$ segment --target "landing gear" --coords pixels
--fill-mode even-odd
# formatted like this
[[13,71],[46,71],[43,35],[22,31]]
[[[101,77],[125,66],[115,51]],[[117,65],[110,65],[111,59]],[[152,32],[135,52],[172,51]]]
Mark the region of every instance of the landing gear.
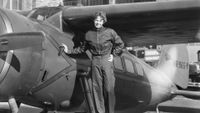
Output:
[[10,97],[8,101],[10,108],[12,113],[18,113],[19,109],[18,105],[14,97]]
[[94,104],[92,97],[91,91],[89,85],[87,77],[89,73],[89,71],[87,72],[83,71],[79,71],[78,74],[80,82],[84,92],[86,102],[88,106],[88,112],[91,113],[95,113],[95,109]]
[[156,108],[156,113],[160,113],[159,109],[159,105],[157,105]]

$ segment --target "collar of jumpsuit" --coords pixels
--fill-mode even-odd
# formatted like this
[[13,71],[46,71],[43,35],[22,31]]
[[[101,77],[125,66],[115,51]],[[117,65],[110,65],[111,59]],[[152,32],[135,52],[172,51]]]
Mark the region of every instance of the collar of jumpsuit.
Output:
[[103,32],[106,28],[102,26],[101,28],[95,28],[95,31],[99,32]]

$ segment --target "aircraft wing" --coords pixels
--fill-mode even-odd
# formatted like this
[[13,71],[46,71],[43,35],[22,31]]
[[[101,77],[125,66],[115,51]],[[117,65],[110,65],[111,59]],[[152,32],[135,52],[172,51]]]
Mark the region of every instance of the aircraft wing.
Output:
[[166,101],[166,102],[161,103],[158,105],[158,109],[161,111],[168,112],[179,112],[183,113],[181,112],[188,113],[196,113],[200,112],[200,101],[198,100],[190,99],[185,97],[179,96],[176,97],[171,100]]
[[93,6],[75,7],[63,7],[63,14],[62,12],[63,20],[63,29],[70,28],[74,31],[81,31],[85,32],[93,27],[93,23],[92,18],[95,12],[99,11],[99,10],[103,11],[107,13],[108,21],[105,26],[110,27],[117,31],[117,32],[127,44],[132,46],[139,45],[157,44],[176,43],[183,43],[199,41],[199,40],[195,38],[199,36],[198,35],[200,24],[200,0],[178,0],[174,1],[158,2],[146,2],[122,4],[106,5]]
[[[200,103],[199,98],[200,100],[200,92],[198,91],[182,90],[175,89],[171,91],[171,95],[173,98],[167,101],[165,101],[161,103],[158,104],[156,109],[160,111],[169,112],[179,112],[183,113],[181,112],[188,113],[195,113],[200,112],[200,106],[199,108]],[[150,106],[145,109],[149,111],[155,110],[155,106]]]

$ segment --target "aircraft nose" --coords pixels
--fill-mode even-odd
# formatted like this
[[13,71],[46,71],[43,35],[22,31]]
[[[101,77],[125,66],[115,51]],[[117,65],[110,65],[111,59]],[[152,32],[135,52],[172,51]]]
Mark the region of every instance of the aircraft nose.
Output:
[[[5,77],[6,76],[6,72],[8,71],[10,60],[9,62],[10,58],[8,58],[8,51],[0,51],[0,85],[1,83]],[[10,22],[5,14],[3,10],[0,10],[0,35],[7,33],[11,33],[12,32],[12,28]],[[2,44],[4,44],[5,40],[1,40],[0,44],[1,43]]]

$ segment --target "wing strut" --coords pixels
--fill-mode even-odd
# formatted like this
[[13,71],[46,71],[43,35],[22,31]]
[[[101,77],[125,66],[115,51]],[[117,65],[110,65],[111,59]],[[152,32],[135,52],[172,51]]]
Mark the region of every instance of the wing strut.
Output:
[[16,101],[14,97],[10,97],[8,101],[10,108],[12,112],[13,113],[18,113],[19,109],[19,108]]

